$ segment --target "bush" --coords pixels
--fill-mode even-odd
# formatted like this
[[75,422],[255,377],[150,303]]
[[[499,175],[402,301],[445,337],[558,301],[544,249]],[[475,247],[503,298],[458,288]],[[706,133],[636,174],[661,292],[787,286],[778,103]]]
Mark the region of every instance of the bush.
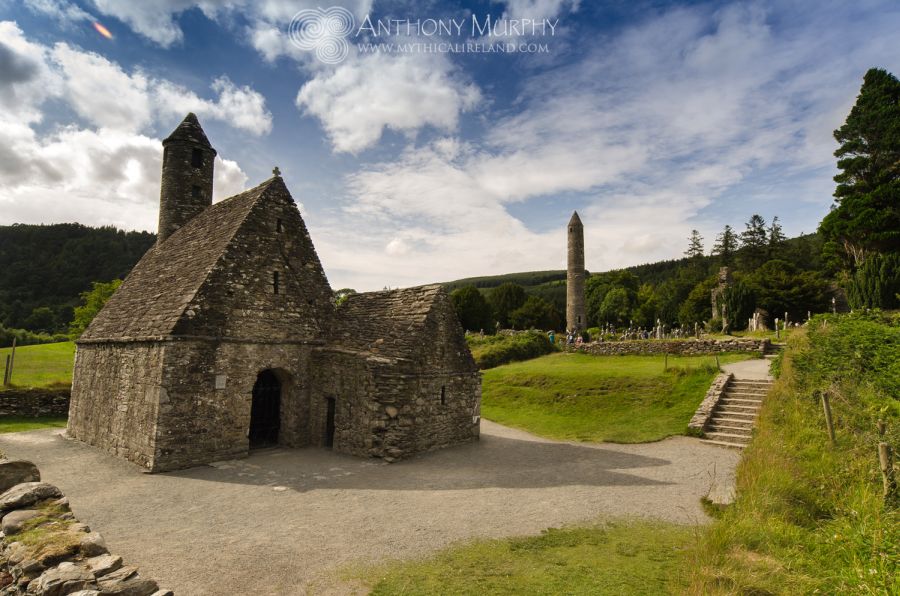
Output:
[[63,342],[68,341],[69,337],[64,334],[59,334],[37,333],[23,329],[17,329],[7,328],[0,325],[0,347],[11,347],[14,337],[16,340],[16,345],[20,346]]
[[504,364],[515,361],[531,359],[551,352],[556,349],[545,334],[538,332],[527,332],[508,336],[495,336],[490,338],[470,337],[469,344],[476,362],[480,369],[492,368]]

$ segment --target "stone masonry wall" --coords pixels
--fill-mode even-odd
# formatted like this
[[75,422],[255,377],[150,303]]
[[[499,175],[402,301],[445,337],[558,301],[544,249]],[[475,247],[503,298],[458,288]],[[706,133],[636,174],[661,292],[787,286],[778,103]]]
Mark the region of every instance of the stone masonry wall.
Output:
[[160,379],[165,348],[163,342],[134,342],[130,343],[87,344],[77,347],[67,434],[71,437],[85,442],[133,462],[145,468],[151,468],[154,456],[158,406],[160,399]]
[[30,389],[9,389],[0,391],[0,417],[40,417],[44,416],[55,417],[64,417],[68,415],[71,389],[67,388],[54,389],[48,388],[32,388]]
[[689,428],[699,432],[703,431],[708,423],[713,411],[724,393],[727,385],[734,376],[730,373],[720,373],[715,379],[708,390],[704,399],[701,403],[688,425]]
[[586,344],[576,348],[566,347],[567,350],[576,351],[597,355],[633,355],[662,354],[693,355],[716,354],[728,352],[736,352],[755,353],[763,356],[770,340],[742,339],[714,340],[709,339],[701,340],[645,340],[594,342]]
[[[82,596],[175,596],[171,590],[160,590],[156,582],[139,574],[136,567],[125,565],[121,557],[109,553],[101,535],[76,519],[67,500],[56,486],[41,481],[40,472],[30,461],[0,461],[0,566],[0,594],[7,596],[61,596],[67,594]],[[20,538],[27,530],[28,540]]]
[[274,370],[282,383],[280,444],[291,447],[309,446],[309,381],[299,372],[307,370],[310,346],[303,344],[266,344],[238,342],[192,340],[174,342],[167,348],[160,401],[160,417],[153,471],[173,470],[247,455],[249,448],[248,434],[252,401],[252,391],[258,375],[263,370]]

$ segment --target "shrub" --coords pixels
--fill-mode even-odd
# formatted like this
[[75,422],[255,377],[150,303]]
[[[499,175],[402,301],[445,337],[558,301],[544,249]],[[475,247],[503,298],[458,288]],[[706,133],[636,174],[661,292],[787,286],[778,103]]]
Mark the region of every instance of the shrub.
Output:
[[515,361],[531,359],[551,352],[556,349],[545,334],[540,332],[528,332],[507,336],[495,336],[491,338],[471,338],[469,344],[476,362],[480,369],[492,368],[504,364]]
[[31,345],[64,342],[69,340],[68,336],[64,334],[59,334],[37,333],[23,329],[19,329],[7,328],[0,325],[0,347],[10,347],[15,337],[17,346]]

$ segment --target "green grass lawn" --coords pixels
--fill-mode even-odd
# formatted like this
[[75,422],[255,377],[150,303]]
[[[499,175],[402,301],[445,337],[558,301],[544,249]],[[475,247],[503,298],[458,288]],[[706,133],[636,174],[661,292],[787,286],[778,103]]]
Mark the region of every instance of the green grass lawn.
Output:
[[[530,360],[506,365],[484,371],[483,384],[482,415],[489,420],[554,439],[588,441],[607,441],[628,443],[652,441],[683,433],[716,374],[714,357],[669,357],[669,370],[664,372],[664,356],[598,356],[570,353],[557,353]],[[722,364],[747,359],[748,354],[720,355]]]
[[[71,342],[57,343],[16,347],[12,384],[19,387],[41,387],[60,384],[69,385],[71,383],[74,360],[75,344]],[[11,352],[11,348],[1,348],[0,353],[0,371],[5,367],[6,356]]]
[[66,426],[67,419],[64,417],[40,417],[36,418],[16,417],[2,417],[0,420],[0,434],[17,432],[49,428],[62,428]]
[[538,536],[474,542],[448,548],[427,559],[396,563],[368,570],[362,574],[364,582],[371,586],[373,595],[427,595],[432,594],[477,595],[507,594],[526,595],[582,594],[587,595],[658,594],[671,593],[674,578],[679,578],[678,567],[680,553],[693,539],[693,528],[658,522],[635,521],[590,527],[550,529]]

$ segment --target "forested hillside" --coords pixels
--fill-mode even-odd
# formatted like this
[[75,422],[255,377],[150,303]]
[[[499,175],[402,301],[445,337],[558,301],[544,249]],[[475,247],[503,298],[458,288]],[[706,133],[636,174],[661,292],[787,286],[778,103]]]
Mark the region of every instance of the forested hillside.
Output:
[[0,226],[0,324],[6,327],[26,329],[37,332],[65,332],[72,317],[73,307],[78,304],[80,294],[91,289],[92,281],[108,281],[125,276],[155,241],[155,235],[147,232],[127,232],[111,227],[94,228],[75,223],[69,224]]

